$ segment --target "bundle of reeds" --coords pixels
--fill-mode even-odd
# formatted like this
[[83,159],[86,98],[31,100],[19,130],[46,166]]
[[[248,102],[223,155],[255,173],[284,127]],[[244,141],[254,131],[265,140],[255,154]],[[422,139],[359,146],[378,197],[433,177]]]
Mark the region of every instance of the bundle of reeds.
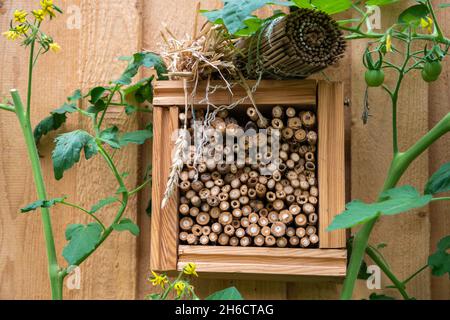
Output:
[[308,9],[300,9],[285,16],[272,21],[260,32],[250,37],[241,40],[236,45],[239,50],[236,63],[247,78],[252,79],[258,78],[262,72],[264,78],[284,79],[289,78],[305,78],[337,62],[344,54],[346,45],[343,35],[336,22],[328,15],[320,11]]

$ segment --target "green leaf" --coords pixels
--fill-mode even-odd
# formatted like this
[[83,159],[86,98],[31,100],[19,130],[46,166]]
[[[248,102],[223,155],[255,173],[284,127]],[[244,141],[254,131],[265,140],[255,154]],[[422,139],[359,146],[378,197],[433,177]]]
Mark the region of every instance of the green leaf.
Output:
[[105,110],[106,108],[106,102],[103,100],[98,100],[95,104],[95,105],[90,106],[86,111],[89,113],[96,115],[101,112]]
[[400,15],[398,19],[399,24],[400,23],[409,24],[419,24],[420,20],[420,19],[425,17],[429,14],[429,10],[427,6],[423,4],[419,4],[410,7],[403,11]]
[[349,0],[294,0],[293,2],[299,7],[303,8],[307,8],[316,9],[324,12],[331,15],[342,12],[348,10],[352,6],[352,2]]
[[205,300],[244,300],[242,296],[238,290],[234,287],[230,287],[230,288],[225,289],[214,293],[207,297]]
[[76,89],[72,95],[68,97],[68,101],[71,102],[75,102],[81,99],[82,97],[82,95],[81,90],[77,89],[77,91]]
[[134,236],[138,236],[140,232],[140,230],[138,226],[132,221],[130,219],[124,218],[126,219],[122,219],[119,223],[113,225],[113,229],[117,231],[128,231],[134,235]]
[[88,160],[98,152],[97,146],[94,138],[88,133],[82,130],[77,130],[72,132],[66,133],[59,136],[55,139],[56,145],[52,155],[55,179],[59,180],[63,177],[63,173],[79,161],[81,150],[84,150],[86,160]]
[[139,53],[135,53],[132,58],[129,59],[129,63],[126,69],[122,75],[118,80],[114,81],[114,83],[122,85],[127,85],[131,84],[133,78],[138,72],[140,67],[154,68],[157,72],[158,78],[161,80],[168,80],[167,76],[163,75],[167,73],[167,69],[162,58],[158,55],[154,53],[150,52],[141,52]]
[[106,129],[101,132],[99,136],[100,140],[110,145],[111,147],[116,149],[120,149],[121,147],[118,136],[119,130],[116,126],[113,126],[113,127]]
[[[136,95],[135,96],[137,101],[141,103],[145,101],[146,100],[152,103],[153,99],[153,89],[152,82],[154,78],[154,76],[153,76],[142,79],[134,84],[122,90],[125,96],[132,94]],[[152,91],[148,92],[148,90],[149,89]]]
[[381,198],[385,199],[384,201],[368,204],[358,200],[354,200],[346,205],[346,210],[334,218],[332,224],[328,227],[328,231],[353,227],[354,226],[368,221],[380,215],[392,215],[397,214],[427,205],[431,201],[432,197],[431,195],[420,195],[418,191],[413,187],[408,185],[391,189],[381,194]]
[[91,214],[95,213],[101,209],[102,208],[108,205],[118,201],[118,198],[116,197],[109,197],[99,201],[99,202],[93,205],[90,211]]
[[437,245],[437,249],[435,253],[429,256],[428,261],[428,265],[431,267],[433,276],[442,276],[448,273],[450,279],[450,235],[441,239]]
[[150,125],[144,130],[140,130],[123,134],[120,138],[120,144],[121,146],[125,146],[131,143],[136,144],[144,144],[147,139],[151,139],[153,137],[153,133],[152,126]]
[[393,297],[387,296],[388,295],[380,294],[373,293],[369,296],[369,300],[397,300]]
[[439,4],[438,7],[441,8],[446,8],[450,7],[450,3],[445,3],[447,4]]
[[431,177],[427,183],[425,187],[425,193],[428,194],[433,194],[450,191],[450,162],[441,166]]
[[52,131],[59,129],[66,121],[67,117],[67,113],[72,113],[78,110],[75,103],[64,103],[61,107],[52,111],[49,116],[43,119],[35,128],[33,133],[35,142],[37,144],[39,144],[41,138],[45,135]]
[[69,265],[76,265],[77,262],[86,255],[92,252],[100,241],[102,233],[102,228],[100,224],[96,223],[91,223],[87,225],[77,224],[69,225],[66,230],[66,238],[69,242],[64,248],[62,254],[65,259]]
[[99,86],[94,88],[90,91],[90,95],[91,97],[90,102],[94,104],[102,98],[107,89],[103,87]]
[[55,204],[63,202],[66,198],[64,197],[60,198],[56,198],[48,200],[38,200],[30,204],[29,204],[23,208],[20,209],[22,214],[23,213],[33,211],[39,208],[49,208],[55,205]]
[[368,0],[367,2],[366,0],[366,5],[371,5],[382,6],[396,3],[400,1],[401,0]]
[[225,25],[230,34],[235,34],[242,30],[247,29],[248,26],[244,23],[249,19],[254,19],[253,12],[262,7],[269,4],[274,4],[286,6],[290,6],[294,4],[291,2],[263,0],[228,0],[224,2],[224,6],[221,10],[207,11],[202,11],[202,14],[210,21],[217,24],[218,23]]

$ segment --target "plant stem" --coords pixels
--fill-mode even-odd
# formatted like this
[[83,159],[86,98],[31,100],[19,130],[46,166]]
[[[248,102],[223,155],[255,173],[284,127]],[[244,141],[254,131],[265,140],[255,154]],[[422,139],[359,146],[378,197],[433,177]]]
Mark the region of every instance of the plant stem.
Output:
[[406,279],[403,281],[401,282],[405,285],[415,277],[423,271],[427,269],[428,268],[428,264],[426,264]]
[[11,112],[15,113],[15,108],[12,106],[7,105],[3,104],[0,104],[0,109]]
[[380,258],[376,251],[370,246],[368,246],[366,250],[366,252],[368,255],[380,268],[392,282],[405,300],[410,300],[410,298],[407,293],[405,289],[404,283],[399,280],[392,272],[389,267],[385,262],[384,260]]
[[[105,149],[104,149],[99,142],[97,145],[99,150],[100,155],[104,158],[116,179],[120,187],[123,191],[121,191],[122,197],[121,206],[118,211],[114,220],[109,227],[105,229],[99,241],[93,250],[82,257],[73,264],[78,266],[86,260],[102,243],[106,240],[113,230],[113,226],[119,222],[126,208],[128,203],[129,193],[120,174],[111,158]],[[63,276],[66,276],[68,273],[66,268],[59,273]]]
[[28,122],[30,122],[31,116],[31,106],[32,86],[33,71],[34,63],[34,54],[35,44],[35,40],[34,38],[30,46],[29,66],[28,69],[28,80],[27,101],[27,107],[26,116],[28,120]]
[[147,185],[150,183],[151,183],[152,179],[150,178],[147,180],[135,189],[129,192],[129,196],[131,196],[135,194],[141,190]]
[[434,198],[430,201],[450,201],[450,197],[439,197],[438,198]]
[[111,92],[109,97],[106,103],[105,109],[102,114],[97,126],[98,130],[99,131],[100,131],[102,123],[106,114],[108,108],[111,103],[112,99],[113,99],[114,95],[116,92],[120,87],[117,83]]
[[102,222],[94,214],[78,205],[74,204],[65,201],[61,201],[60,204],[75,208],[87,214],[91,217],[97,222],[100,224],[103,230],[106,230],[106,228]]
[[[442,120],[417,142],[405,152],[395,155],[391,164],[388,175],[382,190],[385,191],[396,186],[401,177],[413,161],[431,145],[438,139],[450,131],[450,113],[448,113]],[[370,234],[378,218],[378,217],[367,222],[355,236],[353,244],[352,256],[351,256],[346,279],[345,279],[341,297],[343,300],[351,299],[354,287],[357,277],[368,242]]]
[[[36,188],[39,199],[47,199],[47,195],[41,167],[38,153],[34,139],[29,118],[29,114],[26,114],[19,94],[17,90],[13,89],[11,93],[15,106],[15,110],[25,139],[29,158],[31,162],[32,170]],[[41,215],[44,233],[48,263],[48,270],[50,281],[52,295],[52,299],[57,300],[62,300],[62,287],[63,279],[58,274],[60,268],[58,264],[51,221],[50,212],[48,208],[41,208]]]

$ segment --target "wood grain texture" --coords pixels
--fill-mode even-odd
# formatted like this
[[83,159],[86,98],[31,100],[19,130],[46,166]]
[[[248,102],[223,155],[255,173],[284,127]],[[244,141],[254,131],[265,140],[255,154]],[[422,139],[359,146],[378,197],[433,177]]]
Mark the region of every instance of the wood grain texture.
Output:
[[[352,46],[352,110],[353,114],[352,123],[352,198],[370,202],[376,199],[386,177],[392,155],[392,133],[390,100],[384,91],[376,88],[369,91],[370,113],[372,114],[367,125],[362,124],[361,117],[364,94],[366,87],[364,79],[364,67],[362,63],[362,56],[365,49],[365,41],[353,41]],[[427,207],[394,217],[382,217],[376,226],[370,240],[371,244],[385,243],[388,245],[382,251],[394,272],[401,279],[406,278],[426,263],[429,252],[430,240],[430,230],[429,211]],[[422,136],[428,129],[428,88],[426,84],[416,72],[405,79],[399,101],[398,125],[400,150],[404,150]],[[427,180],[429,173],[428,153],[425,153],[411,166],[399,185],[411,184],[421,190]],[[408,285],[409,293],[419,299],[425,299],[430,298],[430,276],[428,272],[424,272],[412,283]],[[392,24],[405,7],[414,2],[406,1],[382,10],[382,26],[387,26]],[[365,281],[361,281],[357,292],[353,298],[367,298],[372,291],[366,289]],[[386,83],[392,87],[396,75],[389,72],[386,76]],[[397,292],[391,288],[384,291],[390,295],[398,296]],[[390,281],[383,276],[382,281],[382,286],[390,285]]]
[[245,273],[275,275],[303,275],[326,276],[344,276],[346,269],[346,250],[338,249],[303,249],[263,248],[196,246],[184,246],[179,246],[179,250],[178,270],[183,270],[183,267],[189,262],[195,262],[199,272],[211,272],[237,274]]
[[[58,56],[49,53],[41,59],[36,69],[34,86],[32,120],[34,124],[63,102],[76,88],[87,89],[94,85],[104,84],[120,75],[124,64],[117,61],[116,57],[130,54],[138,50],[140,38],[140,17],[136,1],[125,3],[117,1],[70,1],[61,5],[64,11],[71,5],[79,9],[81,20],[80,29],[69,29],[67,22],[72,17],[70,13],[45,24],[45,30],[64,48]],[[30,168],[25,157],[25,147],[15,118],[2,112],[0,116],[1,125],[0,144],[12,146],[8,157],[2,156],[0,170],[5,172],[0,179],[1,189],[10,191],[0,195],[6,205],[1,205],[0,276],[0,298],[20,298],[45,299],[50,297],[43,238],[39,213],[22,217],[17,214],[19,208],[36,199]],[[65,290],[65,297],[69,299],[113,299],[134,298],[136,291],[136,241],[131,235],[117,233],[107,240],[88,262],[81,267],[81,290]],[[69,194],[71,202],[77,202],[88,208],[101,198],[115,193],[116,186],[110,173],[98,158],[78,165],[66,173],[62,181],[54,181],[50,153],[53,147],[51,142],[55,135],[51,135],[42,140],[42,164],[50,198]],[[1,94],[7,94],[10,88],[15,87],[25,93],[26,58],[24,49],[15,44],[6,42],[3,37],[0,41],[0,60],[6,71],[0,75]],[[84,223],[90,221],[74,210],[57,206],[51,210],[58,254],[65,244],[64,229],[68,223]],[[121,170],[131,170],[126,183],[133,187],[137,179],[137,149],[132,147],[116,158]],[[136,128],[136,119],[126,120],[116,109],[107,114],[107,122],[128,130]],[[26,1],[6,2],[8,18],[0,20],[1,30],[6,29],[12,8],[35,9],[37,3]],[[87,124],[75,115],[61,131],[69,131]],[[137,202],[133,199],[125,216],[135,219]],[[108,222],[116,210],[113,205],[100,214]],[[17,166],[17,155],[21,156],[21,165]],[[65,264],[62,258],[60,264]]]
[[172,162],[172,155],[174,143],[174,135],[178,127],[178,106],[173,106],[168,109],[160,107],[154,107],[154,122],[153,157],[152,161],[153,165],[152,208],[151,245],[151,261],[150,266],[152,270],[165,271],[176,270],[177,264],[178,224],[178,200],[177,191],[172,196],[165,207],[161,208],[162,201],[166,188]]
[[318,133],[319,137],[318,150],[318,174],[320,195],[319,196],[319,226],[320,248],[345,248],[346,244],[346,234],[345,230],[339,230],[331,232],[327,231],[328,226],[330,225],[335,216],[345,209],[345,166],[344,145],[345,141],[344,134],[344,106],[343,87],[342,83],[336,83],[319,81],[318,86],[318,106],[317,110],[318,116]]
[[[283,105],[292,105],[290,104],[312,106],[316,104],[316,89],[317,83],[313,80],[298,81],[294,80],[286,80],[278,81],[262,80],[253,96],[257,105],[272,105],[276,104]],[[154,104],[159,106],[184,105],[185,101],[185,97],[183,87],[183,81],[160,81],[155,84],[155,93]],[[232,89],[233,95],[227,88],[217,89],[215,93],[210,95],[209,102],[216,105],[229,104],[246,98],[240,105],[250,105],[252,104],[244,88],[240,84],[235,84]],[[205,81],[198,84],[196,97],[192,98],[189,94],[189,102],[198,105],[204,105],[204,94],[206,86]],[[211,81],[210,86],[223,86],[223,82],[217,81]],[[249,87],[253,87],[256,81],[248,81]],[[188,93],[192,90],[188,85]]]
[[[450,111],[450,67],[447,59],[443,67],[442,73],[438,81],[433,83],[429,87],[429,128],[433,127],[438,121]],[[441,238],[450,234],[450,204],[447,202],[433,202],[430,206],[431,236],[430,252],[435,252],[437,244]],[[434,144],[431,148],[429,154],[429,171],[431,175],[444,163],[450,162],[450,140],[448,134]],[[431,277],[431,299],[437,299],[450,300],[450,279],[445,276],[441,277]],[[437,10],[438,19],[441,23],[444,34],[450,34],[450,10]],[[433,2],[436,5],[447,2],[442,0]]]

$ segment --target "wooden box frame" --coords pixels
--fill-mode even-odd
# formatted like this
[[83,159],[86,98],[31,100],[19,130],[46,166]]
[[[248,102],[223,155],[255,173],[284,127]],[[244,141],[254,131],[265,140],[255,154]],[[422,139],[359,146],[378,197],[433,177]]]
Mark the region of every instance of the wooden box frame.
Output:
[[[259,275],[269,274],[274,275],[328,276],[343,277],[346,272],[346,234],[344,230],[329,232],[325,231],[334,216],[343,210],[345,205],[344,120],[344,100],[342,83],[310,80],[283,80],[279,81],[263,80],[254,94],[257,106],[290,105],[312,107],[316,110],[318,118],[318,180],[320,192],[319,199],[319,230],[320,244],[318,249],[210,246],[198,246],[178,245],[178,194],[172,197],[165,208],[161,210],[161,201],[166,185],[170,167],[173,144],[170,136],[178,127],[179,107],[184,107],[186,99],[193,99],[196,106],[202,103],[201,96],[205,91],[205,83],[200,83],[197,89],[198,97],[186,97],[182,81],[161,81],[155,84],[154,112],[153,169],[151,243],[151,269],[159,271],[180,271],[187,262],[195,262],[199,272],[236,276],[240,274]],[[213,104],[228,104],[245,96],[245,91],[239,86],[234,86],[232,95],[226,90],[218,90],[209,98]],[[241,106],[252,105],[248,98]]]

